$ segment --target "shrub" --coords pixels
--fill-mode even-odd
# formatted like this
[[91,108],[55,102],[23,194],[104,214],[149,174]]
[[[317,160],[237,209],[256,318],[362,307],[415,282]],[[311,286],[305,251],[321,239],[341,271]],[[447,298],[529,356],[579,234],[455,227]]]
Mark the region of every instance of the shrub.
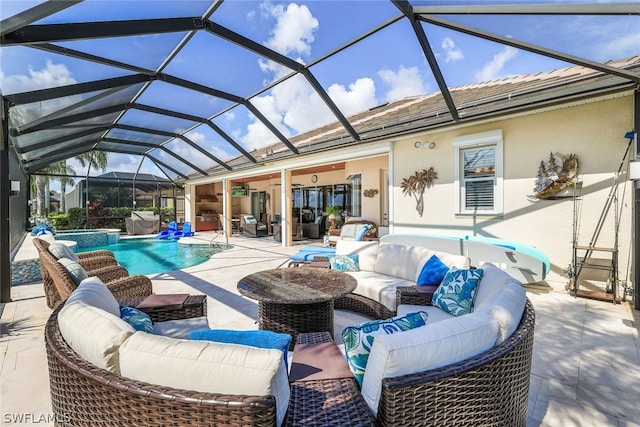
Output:
[[48,217],[52,225],[58,230],[70,229],[70,224],[68,215],[63,213],[50,213]]

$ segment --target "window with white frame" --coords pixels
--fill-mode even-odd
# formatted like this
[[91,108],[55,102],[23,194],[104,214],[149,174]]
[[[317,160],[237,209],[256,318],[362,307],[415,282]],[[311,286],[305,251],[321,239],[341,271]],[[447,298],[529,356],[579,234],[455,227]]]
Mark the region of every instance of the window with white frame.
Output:
[[455,186],[456,214],[494,215],[503,213],[503,181],[502,148],[503,144],[502,131],[498,130],[455,138],[453,142],[455,155]]

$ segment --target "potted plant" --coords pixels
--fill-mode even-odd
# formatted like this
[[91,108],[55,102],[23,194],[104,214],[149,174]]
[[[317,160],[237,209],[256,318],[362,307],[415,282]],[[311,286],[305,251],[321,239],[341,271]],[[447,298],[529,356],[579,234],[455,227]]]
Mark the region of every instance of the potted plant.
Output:
[[329,219],[330,223],[331,224],[330,229],[334,229],[338,225],[340,225],[341,221],[341,209],[336,206],[331,205],[327,206],[326,211],[327,219]]

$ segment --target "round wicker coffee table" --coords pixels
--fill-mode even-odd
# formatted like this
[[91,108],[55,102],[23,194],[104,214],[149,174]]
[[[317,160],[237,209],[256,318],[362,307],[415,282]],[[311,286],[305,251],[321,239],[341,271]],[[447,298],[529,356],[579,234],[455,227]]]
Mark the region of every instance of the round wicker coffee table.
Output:
[[262,271],[246,276],[239,281],[237,287],[240,293],[259,302],[259,329],[289,334],[293,336],[291,349],[295,343],[297,335],[304,332],[319,332],[328,331],[333,338],[334,318],[334,299],[341,297],[355,290],[357,283],[356,279],[345,273],[322,268],[304,267],[294,267]]

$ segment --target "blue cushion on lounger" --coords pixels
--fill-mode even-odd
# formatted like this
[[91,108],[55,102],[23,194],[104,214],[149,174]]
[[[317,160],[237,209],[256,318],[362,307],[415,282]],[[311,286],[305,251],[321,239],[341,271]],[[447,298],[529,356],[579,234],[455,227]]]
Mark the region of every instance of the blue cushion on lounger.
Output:
[[206,329],[204,330],[196,330],[189,332],[189,339],[194,340],[206,340],[215,342],[237,344],[251,346],[260,348],[279,349],[283,352],[285,364],[288,366],[287,356],[289,347],[292,339],[291,335],[262,330],[234,330],[212,329]]

